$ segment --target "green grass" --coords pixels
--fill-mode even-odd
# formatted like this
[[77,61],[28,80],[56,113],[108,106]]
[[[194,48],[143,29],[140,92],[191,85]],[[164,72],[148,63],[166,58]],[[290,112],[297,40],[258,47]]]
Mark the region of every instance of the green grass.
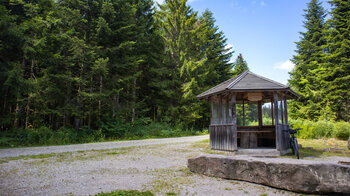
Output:
[[133,140],[176,137],[199,135],[203,135],[208,134],[208,130],[202,130],[188,129],[177,126],[172,126],[166,123],[134,124],[127,123],[125,124],[119,122],[117,123],[108,123],[97,130],[88,129],[74,130],[76,129],[62,127],[58,130],[54,130],[47,127],[20,129],[13,129],[0,132],[0,148],[28,147],[37,146],[62,145],[98,142],[118,141]]
[[[302,145],[302,149],[299,149],[300,158],[311,157],[322,157],[337,156],[350,157],[350,151],[347,147],[347,141],[331,138],[324,138],[322,139],[298,139],[298,143]],[[223,151],[219,151],[211,150],[209,144],[209,139],[204,140],[193,143],[191,148],[196,148],[205,153],[212,154],[231,154],[232,156],[232,153]],[[283,157],[291,158],[295,158],[295,156],[290,153]]]
[[102,193],[104,192],[96,194],[95,196],[153,196],[154,194],[149,191],[139,192],[141,191],[133,190],[117,190],[119,191],[115,191],[107,193]]
[[[300,158],[311,157],[322,157],[337,156],[350,157],[350,151],[347,147],[347,142],[342,140],[331,138],[324,139],[326,138],[322,139],[298,139],[298,143],[302,145],[302,149],[299,150]],[[286,155],[288,156],[283,156],[286,157],[295,158],[295,156],[291,154]]]
[[53,158],[58,162],[62,162],[67,161],[71,162],[77,160],[87,160],[100,158],[104,156],[115,156],[124,155],[136,149],[141,148],[137,146],[133,146],[131,147],[125,147],[113,149],[106,149],[92,150],[82,151],[72,152],[52,153],[48,154],[30,155],[22,155],[14,157],[10,157],[0,158],[0,164],[15,160],[29,160],[42,159]]

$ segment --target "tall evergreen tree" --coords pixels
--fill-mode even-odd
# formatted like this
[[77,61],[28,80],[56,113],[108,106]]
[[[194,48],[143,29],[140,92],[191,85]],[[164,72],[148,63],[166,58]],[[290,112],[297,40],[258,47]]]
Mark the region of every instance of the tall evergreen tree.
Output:
[[169,104],[170,106],[167,111],[172,120],[179,121],[174,123],[179,123],[184,122],[186,125],[193,122],[200,117],[195,110],[195,106],[191,106],[185,107],[186,104],[194,103],[195,97],[194,89],[198,87],[198,70],[202,67],[204,62],[207,60],[204,55],[204,51],[200,50],[201,36],[200,34],[203,26],[197,22],[197,13],[193,12],[191,8],[186,4],[188,0],[167,0],[164,5],[160,5],[160,10],[157,14],[166,48],[165,47],[166,58],[164,63],[168,65],[171,72],[170,82],[167,88],[172,90],[168,95]]
[[334,0],[329,2],[332,6],[331,17],[327,22],[328,27],[326,31],[326,39],[327,43],[323,46],[325,53],[323,58],[324,62],[320,68],[320,73],[322,73],[322,86],[323,84],[322,96],[330,103],[329,107],[336,115],[336,120],[341,120],[350,121],[350,91],[349,93],[350,85],[350,1]]
[[301,37],[299,42],[296,42],[297,47],[296,54],[291,60],[295,64],[295,68],[290,72],[291,78],[289,81],[289,85],[301,95],[298,101],[292,101],[290,105],[291,116],[295,118],[302,118],[316,120],[321,115],[320,111],[327,102],[321,100],[320,91],[323,88],[320,86],[319,67],[322,62],[321,57],[323,53],[322,45],[325,44],[325,40],[323,31],[325,23],[324,20],[326,14],[321,4],[318,0],[311,0],[307,5],[307,9],[304,10],[305,14],[304,15],[305,20],[304,23],[305,32],[300,32]]
[[[207,60],[199,73],[198,82],[199,86],[195,93],[198,94],[213,87],[214,86],[232,77],[232,70],[233,64],[229,62],[233,52],[232,49],[227,47],[227,40],[224,35],[215,24],[215,19],[212,12],[207,9],[204,11],[199,19],[199,23],[203,24],[203,34],[205,39],[201,48],[205,51],[205,55],[207,58]],[[196,122],[205,127],[210,120],[210,113],[207,101],[199,102],[200,105],[197,106],[198,114],[202,117]]]
[[249,70],[247,63],[242,56],[242,54],[239,54],[237,58],[233,64],[234,68],[233,73],[234,76],[236,76],[242,73],[247,70]]

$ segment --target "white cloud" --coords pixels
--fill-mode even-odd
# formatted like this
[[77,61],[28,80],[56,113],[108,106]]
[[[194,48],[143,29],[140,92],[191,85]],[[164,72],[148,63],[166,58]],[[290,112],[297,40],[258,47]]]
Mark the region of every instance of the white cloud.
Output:
[[[232,48],[227,52],[234,52],[235,47],[234,46],[233,44],[228,43],[225,47],[225,49],[227,49]],[[232,56],[229,62],[229,63],[233,63],[234,61],[232,58]]]
[[265,6],[267,4],[263,1],[261,1],[260,4],[261,6]]
[[295,67],[295,64],[289,60],[287,60],[283,62],[279,62],[274,65],[274,68],[277,69],[285,70],[290,71]]
[[233,52],[235,48],[233,44],[228,43],[225,47],[225,49],[227,49],[232,48],[227,52]]
[[155,3],[163,4],[164,0],[154,0]]
[[[155,4],[157,3],[162,4],[163,4],[165,0],[154,0]],[[188,3],[192,3],[196,1],[199,1],[197,0],[188,0]]]

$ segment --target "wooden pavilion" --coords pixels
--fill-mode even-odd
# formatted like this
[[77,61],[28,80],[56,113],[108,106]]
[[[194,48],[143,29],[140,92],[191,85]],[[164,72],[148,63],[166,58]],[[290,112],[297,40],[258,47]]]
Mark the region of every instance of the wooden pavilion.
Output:
[[[271,80],[248,71],[246,71],[241,74],[226,81],[204,92],[197,96],[198,99],[209,101],[211,106],[211,117],[209,129],[210,135],[210,143],[211,149],[229,151],[242,151],[246,149],[272,149],[281,154],[286,154],[289,150],[288,134],[282,130],[289,129],[287,111],[287,100],[299,98],[298,94],[294,92],[287,86]],[[257,106],[258,119],[258,125],[254,126],[245,126],[245,104],[253,104]],[[271,122],[268,126],[263,124],[262,115],[262,105],[268,102],[270,110]],[[244,113],[240,119],[241,125],[237,124],[237,105],[241,105],[240,113]]]

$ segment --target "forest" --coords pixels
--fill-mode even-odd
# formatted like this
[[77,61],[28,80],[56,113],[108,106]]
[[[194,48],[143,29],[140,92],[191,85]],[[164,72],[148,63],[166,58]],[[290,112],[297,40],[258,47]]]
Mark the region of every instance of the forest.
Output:
[[[234,53],[228,46],[226,37],[216,24],[215,18],[210,10],[200,13],[192,9],[185,0],[166,0],[162,5],[149,0],[10,0],[0,3],[0,109],[0,146],[59,144],[77,143],[115,139],[161,137],[200,134],[208,128],[210,112],[208,103],[197,100],[196,95],[248,69],[247,63],[240,53],[233,63],[229,62]],[[326,121],[341,126],[344,139],[350,135],[350,102],[349,98],[350,70],[350,2],[338,0],[331,1],[332,10],[328,14],[318,0],[311,0],[305,12],[304,31],[300,33],[300,39],[296,44],[296,55],[291,58],[296,67],[290,74],[289,86],[301,95],[299,100],[289,102],[289,115],[298,122],[295,126],[304,126],[306,122]]]

